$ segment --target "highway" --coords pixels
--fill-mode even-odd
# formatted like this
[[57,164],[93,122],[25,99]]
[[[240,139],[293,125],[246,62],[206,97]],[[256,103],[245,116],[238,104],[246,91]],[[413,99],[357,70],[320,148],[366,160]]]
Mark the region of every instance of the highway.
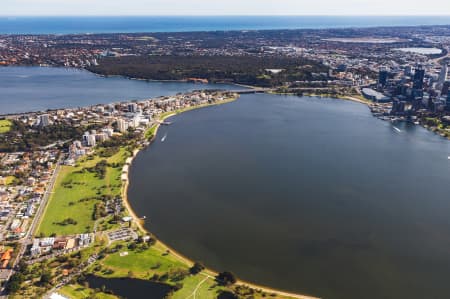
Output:
[[444,56],[439,57],[434,59],[431,59],[430,61],[437,64],[440,64],[440,60],[441,61],[449,57],[450,57],[450,49],[445,49],[447,50],[447,54]]

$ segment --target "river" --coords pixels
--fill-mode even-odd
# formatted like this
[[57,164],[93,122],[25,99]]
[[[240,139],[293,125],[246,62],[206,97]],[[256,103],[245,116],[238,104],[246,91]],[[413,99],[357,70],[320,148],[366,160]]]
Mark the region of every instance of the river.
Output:
[[450,159],[450,142],[418,126],[404,123],[393,124],[374,118],[365,105],[341,100],[259,94],[242,96],[238,101],[229,104],[192,111],[171,118],[173,125],[161,127],[155,142],[136,157],[130,173],[129,201],[138,215],[147,217],[146,227],[163,241],[192,259],[202,261],[216,270],[232,270],[242,279],[273,287],[328,298],[344,299],[407,298],[446,298],[450,296],[450,285],[445,281],[450,275]]
[[177,82],[150,82],[139,80],[132,80],[121,77],[115,77],[105,78],[84,70],[69,68],[41,67],[0,67],[0,115],[4,114],[37,111],[60,108],[82,107],[97,104],[111,103],[118,101],[145,99],[161,96],[172,95],[182,92],[186,92],[198,89],[235,89],[235,85],[223,84],[200,84]]

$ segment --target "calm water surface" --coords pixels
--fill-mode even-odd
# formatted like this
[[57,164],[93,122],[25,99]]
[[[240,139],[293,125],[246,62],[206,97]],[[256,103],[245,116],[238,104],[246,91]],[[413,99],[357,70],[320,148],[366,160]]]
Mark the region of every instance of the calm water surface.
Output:
[[198,89],[236,89],[234,85],[220,84],[202,84],[171,82],[151,82],[136,80],[131,80],[121,77],[101,77],[84,70],[64,68],[36,67],[0,67],[0,114],[35,111],[59,108],[80,107],[103,103],[111,103],[115,101],[142,99],[175,94],[181,92],[186,92]]
[[103,17],[99,16],[89,17],[0,17],[0,34],[58,34],[91,33],[143,32],[175,32],[198,31],[253,30],[282,29],[325,28],[371,27],[378,26],[406,26],[429,25],[441,25],[450,24],[450,16],[139,16],[128,17],[124,16]]
[[[340,100],[259,95],[246,95],[234,103],[193,111],[173,117],[171,126],[162,127],[154,144],[139,154],[132,167],[129,194],[132,206],[140,216],[147,215],[146,227],[163,240],[184,254],[218,270],[232,270],[244,279],[278,288],[329,298],[345,299],[376,298],[450,298],[450,285],[447,281],[450,276],[450,143],[418,126],[397,123],[400,133],[391,124],[372,117],[366,106]],[[167,134],[163,143],[160,138]]]
[[86,279],[90,287],[94,289],[100,289],[104,286],[106,290],[111,291],[115,295],[121,296],[119,298],[134,299],[142,299],[143,297],[147,298],[158,299],[164,299],[171,290],[172,289],[170,285],[150,281],[148,280],[135,279],[127,278],[104,278],[90,275]]

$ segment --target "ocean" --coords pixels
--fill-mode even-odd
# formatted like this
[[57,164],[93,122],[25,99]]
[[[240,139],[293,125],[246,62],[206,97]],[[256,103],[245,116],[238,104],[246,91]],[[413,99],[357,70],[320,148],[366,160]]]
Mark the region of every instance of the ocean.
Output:
[[0,34],[66,34],[89,33],[113,33],[120,32],[124,33],[137,32],[177,32],[200,31],[247,30],[292,29],[346,28],[355,27],[400,26],[435,25],[450,25],[450,16],[147,16],[145,17],[0,17]]

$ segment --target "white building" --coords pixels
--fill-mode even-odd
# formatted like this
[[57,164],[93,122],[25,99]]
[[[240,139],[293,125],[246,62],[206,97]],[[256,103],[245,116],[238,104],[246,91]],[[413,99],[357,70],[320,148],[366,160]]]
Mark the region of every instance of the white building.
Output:
[[447,79],[448,69],[448,65],[446,64],[444,64],[441,69],[438,79],[438,83],[437,85],[438,89],[440,89],[444,86],[443,85]]
[[123,119],[118,119],[117,122],[117,128],[119,132],[123,133],[127,131],[128,127],[128,122],[127,122]]
[[106,128],[102,129],[102,132],[106,133],[108,137],[112,137],[114,132],[112,128]]
[[87,145],[93,147],[96,145],[96,135],[91,134],[91,135],[88,136]]

